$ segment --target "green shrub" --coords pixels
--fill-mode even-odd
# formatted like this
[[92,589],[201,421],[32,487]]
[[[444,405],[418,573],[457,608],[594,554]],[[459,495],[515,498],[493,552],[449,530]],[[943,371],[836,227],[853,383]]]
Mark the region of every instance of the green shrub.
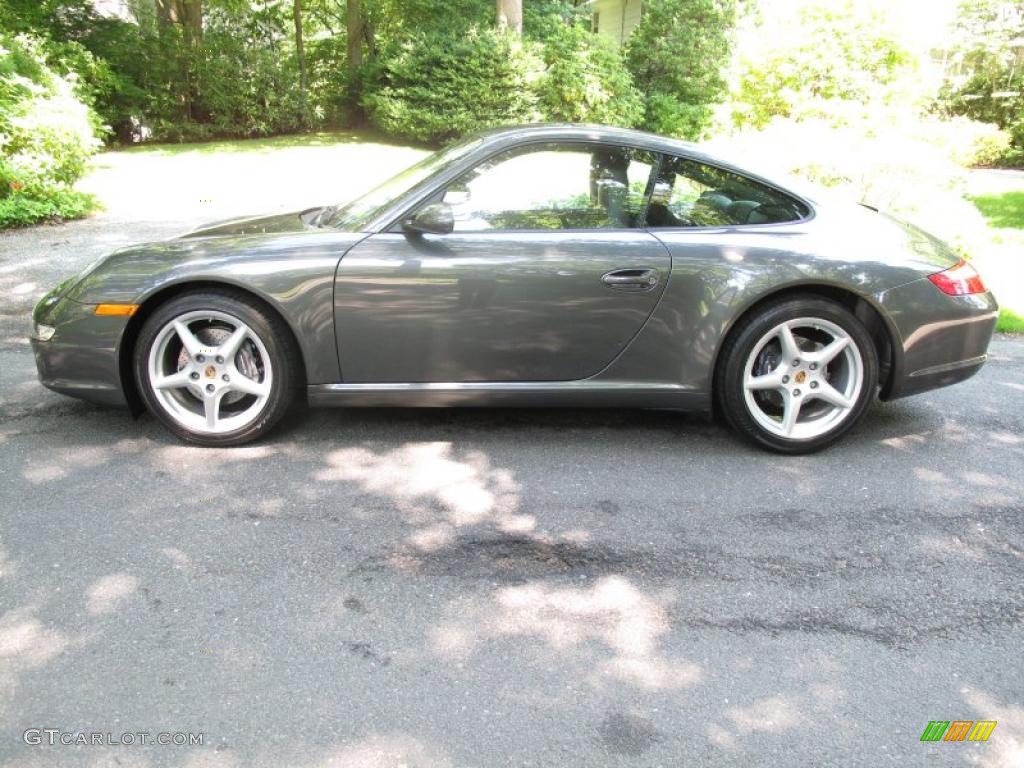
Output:
[[346,57],[346,37],[342,35],[333,35],[308,41],[306,49],[309,106],[313,125],[337,128],[349,127],[353,121],[353,112],[350,97],[350,85]]
[[537,76],[539,62],[523,42],[513,35],[497,30],[471,30],[467,34],[419,35],[407,41],[383,63],[380,87],[364,96],[362,103],[372,123],[388,134],[426,141],[442,141],[488,127],[532,120],[537,113],[532,85]]
[[0,198],[0,229],[26,226],[41,222],[57,222],[85,217],[99,205],[93,196],[74,190],[57,189],[47,193],[44,199],[37,199],[21,194],[15,194]]
[[553,121],[590,122],[630,127],[637,124],[643,118],[643,102],[616,46],[605,38],[594,34],[577,25],[563,25],[551,33],[543,52],[546,71],[538,83],[538,102],[545,118]]
[[943,55],[956,64],[947,70],[947,80],[939,94],[936,105],[943,113],[964,116],[983,122],[995,124],[1009,133],[1012,143],[992,163],[999,165],[1024,165],[1024,70],[1021,66],[1020,50],[1024,27],[1024,14],[1006,12],[1015,4],[996,0],[972,0],[960,4],[956,19],[956,28]]
[[869,4],[848,0],[824,3],[819,0],[797,0],[794,6],[795,13],[773,14],[741,26],[738,45],[738,71],[732,96],[734,121],[737,126],[765,127],[775,117],[808,118],[826,117],[830,112],[867,104],[906,103],[916,61],[888,24],[888,19]]
[[254,137],[299,130],[302,126],[300,98],[294,64],[282,56],[282,51],[271,41],[260,41],[240,36],[232,26],[207,31],[192,60],[199,106],[208,130],[212,135]]
[[653,131],[690,139],[702,138],[710,124],[714,105],[721,101],[727,90],[723,71],[728,62],[731,49],[731,33],[735,22],[736,4],[734,0],[661,0],[645,5],[641,21],[628,40],[626,58],[636,84],[646,96],[645,127]]
[[205,16],[202,40],[189,44],[180,29],[166,28],[151,43],[161,54],[145,74],[148,99],[141,121],[152,131],[152,139],[170,141],[192,141],[222,137],[256,137],[299,130],[304,126],[296,63],[289,47],[283,17],[269,11],[248,13],[227,7],[211,9]]
[[992,124],[977,121],[964,117],[943,118],[939,116],[928,116],[915,121],[906,121],[905,128],[916,137],[941,149],[957,164],[964,167],[991,166],[998,165],[1010,150],[1011,138],[1009,133]]
[[161,66],[166,58],[153,55],[142,25],[98,13],[92,0],[0,0],[0,28],[29,35],[38,40],[48,66],[59,75],[73,78],[76,95],[98,114],[97,127],[102,134],[126,139],[130,133],[131,119],[143,113],[148,98],[141,85],[147,81],[146,73]]
[[[523,35],[528,39],[546,43],[553,38],[561,36],[566,26],[590,25],[591,9],[584,4],[568,0],[526,0],[523,4]],[[492,13],[495,5],[493,0],[485,0]]]
[[646,129],[658,134],[693,139],[701,137],[705,134],[713,115],[713,106],[708,104],[679,102],[673,95],[655,92],[647,95],[644,125]]
[[86,105],[76,97],[72,81],[57,75],[47,65],[38,43],[27,37],[9,38],[0,36],[0,201],[3,205],[5,222],[28,223],[33,219],[82,215],[87,207],[86,198],[71,192],[71,186],[83,175],[89,156],[100,147],[93,128],[95,119]]

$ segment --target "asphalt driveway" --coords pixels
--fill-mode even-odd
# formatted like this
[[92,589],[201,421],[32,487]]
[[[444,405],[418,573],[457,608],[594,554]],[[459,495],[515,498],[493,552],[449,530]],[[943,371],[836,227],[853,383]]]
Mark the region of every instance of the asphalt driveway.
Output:
[[[703,419],[655,411],[298,411],[267,443],[222,451],[181,446],[152,421],[59,397],[38,386],[25,336],[31,302],[52,282],[117,244],[178,233],[202,216],[140,220],[114,212],[85,222],[0,236],[0,766],[760,766],[1021,766],[1024,753],[1024,340],[999,337],[989,365],[973,380],[953,388],[874,408],[855,434],[824,455],[784,459],[756,451]],[[986,743],[921,743],[930,720],[994,720],[999,723]],[[103,735],[103,744],[71,745],[26,744],[26,729]],[[202,734],[202,745],[110,744],[140,733]]]

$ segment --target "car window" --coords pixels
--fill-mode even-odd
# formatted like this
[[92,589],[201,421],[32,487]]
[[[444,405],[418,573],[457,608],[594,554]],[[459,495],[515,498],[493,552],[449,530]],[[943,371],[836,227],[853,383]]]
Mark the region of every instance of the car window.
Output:
[[665,157],[661,165],[651,198],[647,216],[648,227],[731,226],[749,224],[779,223],[800,220],[809,214],[805,205],[785,194],[754,180],[726,170],[685,158]]
[[653,165],[649,155],[632,149],[600,145],[581,145],[541,144],[508,151],[494,156],[450,184],[442,199],[453,208],[454,232],[631,228],[640,226]]

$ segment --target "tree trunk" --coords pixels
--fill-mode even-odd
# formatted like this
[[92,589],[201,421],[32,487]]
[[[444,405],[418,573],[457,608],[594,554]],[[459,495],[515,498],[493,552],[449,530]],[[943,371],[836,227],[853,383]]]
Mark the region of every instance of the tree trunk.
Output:
[[186,39],[190,45],[196,45],[201,42],[202,36],[202,0],[179,0],[180,4],[180,19],[184,26],[185,35]]
[[295,31],[295,40],[297,61],[299,70],[301,122],[304,127],[307,123],[307,77],[302,24],[302,11],[301,0],[293,0],[293,16]]
[[361,0],[347,0],[346,19],[347,45],[347,64],[350,75],[354,75],[361,65],[362,61],[363,22],[361,4]]
[[178,21],[176,17],[176,5],[175,0],[155,0],[156,13],[158,24],[162,29]]
[[499,28],[509,29],[519,36],[522,32],[522,0],[497,0],[497,21]]

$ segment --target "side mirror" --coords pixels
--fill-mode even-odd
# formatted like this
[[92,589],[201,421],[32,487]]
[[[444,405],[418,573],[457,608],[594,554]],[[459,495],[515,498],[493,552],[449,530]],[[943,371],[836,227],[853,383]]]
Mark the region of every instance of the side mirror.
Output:
[[436,203],[425,206],[418,211],[410,218],[403,222],[403,229],[409,232],[420,234],[434,234],[441,235],[453,233],[454,225],[454,216],[451,206],[445,203]]

